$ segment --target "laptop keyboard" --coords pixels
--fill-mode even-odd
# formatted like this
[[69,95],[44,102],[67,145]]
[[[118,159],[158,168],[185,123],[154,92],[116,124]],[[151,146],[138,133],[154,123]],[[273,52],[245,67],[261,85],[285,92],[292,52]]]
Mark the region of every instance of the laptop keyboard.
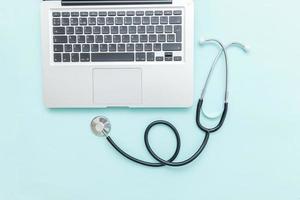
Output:
[[183,10],[177,9],[171,10],[150,10],[129,11],[125,11],[119,10],[115,11],[63,12],[52,11],[53,55],[53,61],[57,63],[78,62],[155,62],[174,61],[179,62],[183,60]]

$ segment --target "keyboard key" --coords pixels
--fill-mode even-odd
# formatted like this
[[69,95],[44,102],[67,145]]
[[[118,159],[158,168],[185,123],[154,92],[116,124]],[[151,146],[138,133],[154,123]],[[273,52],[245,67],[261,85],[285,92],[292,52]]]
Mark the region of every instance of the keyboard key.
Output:
[[142,43],[148,42],[148,35],[140,35],[140,42],[144,42]]
[[81,35],[77,37],[78,44],[79,43],[85,43],[85,36]]
[[118,11],[117,14],[117,16],[125,16],[125,11]]
[[116,16],[116,12],[112,11],[110,11],[109,13],[108,11],[108,16]]
[[164,43],[163,46],[163,51],[181,51],[182,49],[182,44],[180,43]]
[[180,56],[175,56],[174,59],[174,61],[182,61],[182,57]]
[[72,52],[72,45],[71,44],[67,44],[64,46],[65,52]]
[[159,43],[155,43],[154,46],[154,51],[161,51],[161,44]]
[[74,34],[75,32],[74,27],[66,27],[66,33],[69,34]]
[[134,61],[134,53],[92,53],[91,56],[91,60],[94,62],[121,62]]
[[173,28],[172,25],[168,25],[166,26],[165,27],[165,33],[172,33],[173,32]]
[[182,42],[182,26],[181,25],[178,25],[174,26],[174,32],[176,35],[176,42]]
[[99,16],[107,16],[107,12],[105,11],[100,11],[99,14]]
[[128,27],[126,26],[120,26],[120,34],[127,34],[128,32]]
[[116,17],[115,20],[115,24],[118,25],[123,25],[123,17]]
[[151,16],[155,13],[152,11],[146,11],[145,14],[147,16]]
[[87,18],[79,18],[79,24],[82,25],[87,25]]
[[90,52],[90,45],[88,44],[83,44],[82,47],[82,52]]
[[103,17],[98,17],[97,20],[97,24],[100,25],[105,25],[105,18]]
[[112,17],[107,17],[106,20],[106,25],[114,25],[114,18]]
[[79,12],[71,12],[71,16],[74,17],[78,17],[79,16]]
[[67,36],[54,36],[53,39],[54,43],[67,43]]
[[147,61],[154,61],[155,57],[155,53],[152,52],[148,52],[147,55]]
[[159,26],[161,25],[157,26],[156,27],[156,33],[163,33],[163,26]]
[[87,35],[86,38],[86,42],[89,43],[94,43],[94,35]]
[[140,62],[141,61],[146,61],[146,54],[144,53],[136,53],[136,61]]
[[147,33],[154,33],[154,26],[147,26]]
[[64,53],[63,56],[63,62],[70,62],[70,54],[68,53]]
[[117,49],[116,44],[109,44],[109,52],[116,52]]
[[83,34],[83,27],[75,27],[75,33],[78,34]]
[[88,24],[91,25],[96,25],[96,18],[89,18],[88,20]]
[[130,17],[125,17],[124,20],[124,24],[127,25],[132,25],[132,18]]
[[94,26],[93,29],[93,34],[100,34],[101,32],[100,26]]
[[176,10],[172,12],[174,13],[172,14],[177,15],[182,15],[182,11],[180,10]]
[[172,15],[172,11],[170,10],[166,10],[165,12],[164,10],[164,15]]
[[165,55],[165,61],[172,61],[173,59],[173,53],[171,52],[166,52]]
[[135,42],[133,43],[139,42],[139,35],[131,35],[131,42]]
[[[100,50],[101,52],[105,52],[108,51],[108,45],[106,44],[100,44]],[[93,60],[92,59],[92,61],[93,61]]]
[[53,12],[52,15],[54,17],[60,17],[61,15],[61,13],[59,12]]
[[88,16],[88,12],[80,12],[80,16],[84,17]]
[[109,34],[110,33],[110,29],[109,26],[102,26],[102,34]]
[[111,34],[118,34],[119,32],[119,27],[117,26],[111,26]]
[[125,51],[125,44],[118,44],[118,51],[123,52]]
[[112,35],[105,35],[104,38],[104,43],[112,43]]
[[65,34],[65,27],[53,27],[53,33],[54,35],[59,34]]
[[103,43],[103,35],[96,35],[96,38],[95,39],[96,43]]
[[71,25],[76,26],[74,25],[78,25],[78,18],[71,18],[70,23],[71,21]]
[[83,62],[89,62],[90,60],[90,53],[81,53],[80,56],[80,61]]
[[151,24],[159,24],[159,17],[151,17]]
[[162,34],[158,35],[158,42],[166,42],[166,35]]
[[175,35],[173,34],[168,34],[167,37],[167,42],[175,42]]
[[130,36],[128,35],[122,35],[122,42],[125,43],[129,43],[130,41]]
[[170,16],[169,23],[172,24],[181,24],[182,22],[182,17],[180,16]]
[[154,35],[149,35],[149,42],[157,42],[157,36],[153,34]]
[[55,52],[63,52],[63,45],[54,45],[54,49],[53,47],[54,51]]
[[173,57],[165,57],[165,61],[172,61],[173,59]]
[[143,51],[144,47],[143,49],[143,44],[136,44],[135,47],[136,51]]
[[135,12],[133,11],[127,11],[126,14],[128,16],[134,16],[135,14]]
[[155,11],[155,15],[163,15],[163,11]]
[[76,43],[76,36],[69,36],[69,43]]
[[99,13],[92,11],[94,12],[89,12],[89,16],[97,16],[98,14]]
[[169,18],[165,16],[161,16],[163,17],[160,17],[160,24],[168,24]]
[[71,56],[71,61],[74,62],[79,62],[79,54],[77,53],[72,53]]
[[140,25],[141,23],[141,17],[133,17],[133,24],[136,25]]
[[61,54],[59,53],[54,53],[54,62],[61,62]]
[[114,35],[113,38],[113,43],[120,43],[121,41],[121,35]]
[[81,45],[79,44],[74,44],[73,47],[73,51],[76,52],[81,52]]
[[127,51],[134,51],[135,47],[134,49],[135,45],[133,44],[127,44],[126,47],[127,47]]
[[145,51],[152,51],[152,44],[145,44]]
[[61,20],[62,26],[68,26],[70,22],[69,19],[70,18],[62,18]]
[[138,26],[138,33],[143,34],[146,32],[146,27],[144,26]]
[[91,47],[91,52],[99,52],[99,45],[97,44],[92,44]]
[[150,24],[150,17],[143,17],[142,20],[142,24],[146,25]]
[[143,16],[144,15],[144,11],[136,11],[136,15],[139,16]]
[[60,18],[53,18],[53,26],[60,26]]
[[92,34],[92,27],[88,26],[84,27],[84,34]]
[[136,26],[129,26],[129,33],[132,34],[136,34],[136,30],[137,30]]
[[156,56],[156,61],[163,61],[163,57],[162,56],[158,56],[157,58]]

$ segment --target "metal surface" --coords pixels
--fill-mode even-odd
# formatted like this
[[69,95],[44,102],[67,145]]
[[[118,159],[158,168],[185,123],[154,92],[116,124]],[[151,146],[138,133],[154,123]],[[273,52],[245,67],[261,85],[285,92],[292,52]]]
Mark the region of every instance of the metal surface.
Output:
[[96,136],[103,137],[107,137],[109,134],[111,130],[111,124],[109,120],[106,117],[100,116],[96,117],[91,121],[91,128],[93,132]]
[[[226,73],[225,75],[226,77],[225,82],[225,97],[224,99],[226,103],[228,100],[228,69],[227,50],[231,47],[237,47],[244,51],[246,53],[248,53],[249,49],[249,47],[238,42],[233,42],[226,46],[223,45],[220,41],[212,39],[210,40],[200,39],[200,45],[203,45],[207,43],[214,42],[218,44],[221,48],[218,53],[213,62],[210,68],[210,70],[204,85],[201,96],[201,99],[203,99],[206,93],[207,88],[215,68],[222,55],[223,54],[224,54],[225,62]],[[222,110],[220,113],[216,114],[209,114],[202,109],[201,110],[202,114],[208,119],[216,119],[221,117],[223,113]]]

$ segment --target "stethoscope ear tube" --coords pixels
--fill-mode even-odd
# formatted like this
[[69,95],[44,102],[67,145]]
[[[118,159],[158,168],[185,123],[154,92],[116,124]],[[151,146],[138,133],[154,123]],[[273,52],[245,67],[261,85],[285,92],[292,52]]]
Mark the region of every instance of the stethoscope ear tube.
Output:
[[207,133],[212,133],[218,131],[222,126],[226,118],[227,113],[228,109],[228,102],[224,102],[224,106],[222,114],[218,124],[214,127],[212,128],[208,128],[202,125],[201,120],[201,111],[203,104],[204,100],[203,99],[199,99],[197,106],[196,119],[197,126],[203,131]]

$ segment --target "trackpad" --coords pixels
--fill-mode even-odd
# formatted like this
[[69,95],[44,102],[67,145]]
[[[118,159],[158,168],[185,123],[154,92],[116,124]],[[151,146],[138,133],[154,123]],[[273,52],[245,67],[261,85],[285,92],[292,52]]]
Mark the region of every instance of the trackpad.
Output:
[[100,104],[106,106],[121,106],[134,105],[138,105],[142,103],[142,69],[95,69],[93,72],[93,80],[94,102],[96,104]]

